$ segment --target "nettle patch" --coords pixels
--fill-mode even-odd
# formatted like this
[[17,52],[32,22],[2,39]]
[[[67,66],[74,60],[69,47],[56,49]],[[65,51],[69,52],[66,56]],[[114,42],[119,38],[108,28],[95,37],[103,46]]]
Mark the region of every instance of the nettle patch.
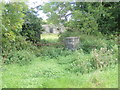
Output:
[[26,50],[22,50],[20,51],[14,51],[10,53],[5,61],[6,64],[15,63],[19,63],[17,64],[23,65],[29,63],[31,62],[29,61],[32,61],[35,57],[36,56],[32,53]]

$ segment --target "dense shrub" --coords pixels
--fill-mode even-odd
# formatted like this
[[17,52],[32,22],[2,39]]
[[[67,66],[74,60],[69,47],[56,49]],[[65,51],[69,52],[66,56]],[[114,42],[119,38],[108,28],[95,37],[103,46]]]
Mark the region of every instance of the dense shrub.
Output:
[[90,54],[86,54],[81,50],[77,50],[79,51],[76,51],[72,54],[74,55],[72,55],[68,58],[72,59],[72,62],[67,66],[66,70],[69,70],[70,72],[79,73],[87,73],[93,71],[93,68],[91,62],[91,58],[92,58]]
[[31,42],[36,43],[40,42],[40,35],[42,30],[41,21],[42,19],[37,17],[36,13],[38,12],[36,11],[37,9],[36,7],[36,10],[32,9],[28,9],[25,13],[26,16],[24,18],[24,22],[22,26],[22,31],[20,32],[22,36],[25,36],[26,38],[26,40],[33,41]]
[[[109,66],[111,66],[111,64],[116,64],[117,62],[118,52],[118,48],[116,44],[113,46],[111,46],[111,49],[106,46],[108,45],[104,42],[108,42],[107,41],[103,39],[99,39],[100,38],[96,37],[97,39],[98,40],[96,40],[92,42],[92,41],[90,42],[88,41],[89,44],[87,45],[92,45],[93,43],[93,42],[98,45],[96,49],[96,47],[93,48],[89,48],[92,49],[88,52],[90,53],[85,53],[83,48],[80,49],[75,51],[67,50],[62,48],[48,47],[43,47],[40,49],[39,56],[43,57],[44,59],[45,60],[54,59],[56,60],[58,64],[63,65],[63,66],[66,71],[83,73],[88,73],[97,69],[103,69]],[[93,38],[94,40],[93,36],[90,36],[92,37],[88,39],[90,39]],[[99,42],[96,41],[99,40]],[[101,45],[98,44],[101,43]]]
[[16,36],[15,41],[4,41],[4,38],[2,44],[3,44],[2,47],[2,52],[3,54],[7,54],[11,52],[11,51],[20,50],[31,50],[29,49],[33,50],[37,48],[31,44],[31,43],[26,41],[24,37],[20,36]]
[[[63,59],[58,61],[61,65],[60,61],[61,62],[62,60],[62,64],[66,64],[66,65],[65,69],[72,72],[81,73],[88,73],[98,69],[101,69],[102,70],[113,65],[117,64],[117,60],[118,54],[117,46],[115,46],[113,47],[115,48],[110,50],[105,47],[101,48],[99,49],[101,50],[95,49],[94,49],[89,53],[91,54],[86,54],[81,50],[80,50],[73,52],[74,53],[66,57],[62,58],[59,59]],[[68,63],[65,63],[66,62]]]
[[86,52],[90,53],[92,49],[96,49],[94,48],[99,49],[102,47],[106,46],[106,41],[103,37],[97,36],[90,35],[92,36],[88,35],[80,35],[80,39],[81,43],[80,47]]
[[40,53],[43,57],[44,56],[52,58],[56,58],[60,56],[65,56],[73,54],[72,53],[72,51],[69,51],[62,48],[48,47],[42,47],[40,51]]
[[21,51],[14,51],[10,53],[9,54],[6,60],[5,59],[5,63],[9,64],[10,63],[19,63],[21,65],[26,64],[31,62],[29,61],[32,61],[35,57],[36,56],[32,53],[28,51],[24,50],[19,50]]
[[119,49],[119,47],[116,43],[112,48],[112,50],[114,58],[120,58],[118,56],[120,55],[118,51]]
[[[114,57],[115,52],[114,54],[113,51],[114,50],[109,50],[105,47],[103,48],[102,48],[99,50],[95,49],[91,52],[93,61],[92,65],[93,63],[93,65],[96,69],[100,69],[104,67],[106,67],[112,64],[115,64],[117,61],[117,57]],[[117,53],[117,52],[116,51],[116,53]]]
[[84,50],[85,53],[89,53],[93,50],[91,49],[96,49],[94,48],[99,49],[105,46],[110,49],[117,43],[115,40],[111,39],[107,40],[106,36],[104,36],[99,33],[98,36],[92,35],[82,34],[79,32],[65,31],[67,32],[65,32],[61,34],[60,35],[59,41],[60,39],[60,41],[64,41],[64,38],[67,37],[71,37],[72,36],[81,38],[80,39],[80,46],[79,47]]
[[0,64],[1,66],[2,62],[3,57],[1,55],[0,57]]
[[[21,63],[22,63],[22,60],[24,64],[26,60],[27,61],[32,61],[27,59],[30,59],[28,58],[33,59],[31,58],[34,54],[35,56],[38,52],[38,51],[37,47],[32,45],[31,42],[26,41],[24,37],[20,36],[16,36],[16,37],[15,41],[10,41],[12,42],[8,41],[3,42],[4,44],[2,47],[2,57],[5,57],[3,59],[4,61],[2,62],[7,63],[14,63],[12,62],[16,63],[14,62]],[[26,57],[24,59],[21,57]]]

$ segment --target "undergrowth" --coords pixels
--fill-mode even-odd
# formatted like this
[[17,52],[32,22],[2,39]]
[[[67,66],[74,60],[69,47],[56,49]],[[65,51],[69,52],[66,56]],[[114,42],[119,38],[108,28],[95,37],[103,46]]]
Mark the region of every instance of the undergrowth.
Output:
[[[6,58],[1,57],[1,59],[4,59],[4,67],[0,68],[3,72],[3,88],[54,88],[102,88],[100,87],[108,88],[112,87],[113,88],[117,88],[118,86],[118,45],[116,44],[111,44],[110,48],[106,42],[112,43],[104,39],[100,39],[98,40],[97,42],[94,38],[95,42],[95,43],[88,41],[90,42],[88,42],[84,40],[81,42],[85,42],[82,44],[88,43],[85,45],[98,45],[98,47],[88,48],[86,48],[86,46],[80,48],[80,49],[73,51],[65,49],[64,46],[60,47],[48,46],[36,47],[29,44],[27,45],[31,47],[26,47],[26,49],[23,45],[23,49],[17,50],[12,49]],[[45,41],[50,43],[54,43],[51,40],[50,42],[48,37]],[[98,42],[101,40],[102,44]],[[54,37],[54,41],[58,39],[55,39]],[[85,48],[87,49],[85,51],[84,47]],[[91,36],[92,40],[93,36]]]

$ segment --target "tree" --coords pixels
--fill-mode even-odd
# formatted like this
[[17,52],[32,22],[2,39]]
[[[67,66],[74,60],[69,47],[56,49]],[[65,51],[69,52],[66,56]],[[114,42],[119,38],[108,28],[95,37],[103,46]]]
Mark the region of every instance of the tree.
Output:
[[102,4],[104,13],[101,13],[101,15],[99,19],[98,18],[99,27],[99,31],[103,33],[104,34],[119,34],[120,33],[119,26],[120,28],[119,24],[118,19],[119,21],[119,13],[120,15],[119,11],[120,13],[119,4],[118,2],[105,2],[103,3]]
[[[0,48],[2,48],[2,56],[4,57],[14,50],[19,50],[17,49],[22,47],[20,47],[22,42],[23,44],[24,42],[23,43],[24,39],[25,38],[21,37],[20,32],[22,30],[22,26],[24,22],[24,19],[23,19],[25,16],[24,11],[26,11],[28,7],[24,2],[12,2],[6,3],[2,2],[1,5],[2,3],[2,9],[1,7],[2,13],[2,17],[0,17],[2,21],[2,23],[0,25],[1,29],[2,27],[2,32],[0,32],[0,33],[2,37],[2,39],[0,39]],[[19,41],[19,45],[18,43]]]
[[26,15],[25,19],[24,17],[25,20],[24,25],[23,23],[22,28],[21,35],[26,36],[27,39],[25,40],[29,40],[33,42],[34,43],[36,43],[40,41],[40,36],[42,29],[41,22],[42,24],[42,19],[37,17],[37,11],[36,11],[33,9],[27,9],[29,10],[25,13]]
[[[48,3],[44,6],[42,7],[43,11],[47,14],[49,18],[48,21],[49,21],[55,24],[61,23],[65,26],[70,28],[67,30],[72,31],[70,30],[74,31],[78,31],[80,32],[89,34],[90,33],[95,33],[97,31],[98,27],[98,25],[94,17],[93,16],[93,15],[86,11],[86,10],[82,5],[86,6],[83,4],[85,3],[81,3],[75,2],[76,3],[66,2],[57,2],[53,3]],[[49,7],[51,8],[47,9],[45,8]]]
[[12,2],[14,3],[10,2],[12,3],[6,3],[8,4],[3,3],[4,7],[3,5],[4,8],[2,10],[2,26],[1,24],[2,30],[2,36],[3,40],[6,39],[4,40],[15,41],[15,38],[19,33],[21,31],[23,22],[24,22],[23,17],[25,16],[23,12],[24,11],[27,9],[27,5],[23,2]]
[[[77,30],[81,31],[85,30],[85,32],[93,32],[95,33],[100,32],[104,34],[117,33],[119,32],[118,19],[119,10],[120,10],[118,7],[119,5],[119,3],[115,2],[93,2],[89,3],[85,2],[55,2],[53,3],[49,3],[45,4],[42,8],[44,12],[45,13],[47,14],[49,18],[48,20],[53,23],[62,23],[66,26],[72,28],[73,30]],[[49,9],[46,8],[49,7]]]

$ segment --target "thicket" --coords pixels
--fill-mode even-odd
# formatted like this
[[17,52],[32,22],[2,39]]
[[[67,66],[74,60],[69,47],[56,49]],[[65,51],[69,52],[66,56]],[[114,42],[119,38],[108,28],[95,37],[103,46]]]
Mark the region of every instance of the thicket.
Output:
[[45,47],[41,49],[42,51],[40,53],[40,57],[43,58],[44,61],[48,61],[52,59],[59,64],[64,66],[65,71],[69,72],[80,73],[88,73],[99,69],[101,70],[108,69],[106,68],[111,67],[117,65],[118,61],[118,47],[117,45],[113,45],[111,49],[107,49],[107,47],[106,46],[102,47],[99,49],[97,49],[95,48],[90,51],[90,53],[85,53],[83,49],[80,49],[75,51],[71,51],[64,49],[64,46],[62,50],[62,48],[49,47]]
[[[2,30],[0,33],[1,36],[0,43],[1,41],[0,45],[2,52],[1,57],[2,55],[2,62],[5,63],[16,63],[25,64],[25,63],[30,61],[34,58],[31,57],[34,56],[34,51],[38,50],[37,49],[37,47],[33,46],[32,43],[40,41],[40,33],[37,32],[41,30],[42,30],[41,25],[41,19],[36,16],[34,12],[34,8],[33,10],[28,9],[28,6],[23,2],[10,2],[8,3],[2,2],[0,3],[1,5],[2,16],[1,18],[2,22],[1,26]],[[29,26],[25,26],[28,22]],[[32,15],[32,19],[31,17]],[[31,42],[32,41],[34,42]]]
[[26,16],[24,18],[24,22],[22,26],[22,31],[19,33],[23,36],[25,36],[27,41],[30,41],[34,43],[39,43],[41,38],[40,33],[41,35],[42,30],[43,30],[41,25],[42,21],[42,19],[40,18],[38,18],[38,11],[35,11],[35,7],[34,9],[32,8],[30,9],[28,9],[25,13]]
[[[54,87],[73,87],[78,86],[85,87],[87,82],[89,85],[86,87],[91,87],[93,83],[94,87],[104,86],[108,87],[109,81],[112,80],[115,84],[111,83],[117,87],[116,82],[118,59],[118,47],[119,49],[118,39],[112,34],[119,34],[118,25],[118,21],[117,23],[118,18],[117,16],[119,12],[118,5],[117,3],[78,3],[80,2],[71,3],[55,2],[46,4],[42,7],[43,11],[47,13],[49,17],[48,22],[56,24],[61,23],[67,28],[65,32],[60,35],[59,41],[63,41],[65,37],[72,36],[76,36],[80,38],[80,48],[74,51],[66,50],[64,46],[41,46],[37,47],[32,44],[35,43],[51,43],[55,42],[54,39],[50,41],[43,40],[39,42],[40,38],[40,34],[39,29],[42,30],[41,25],[41,19],[37,17],[36,12],[32,9],[28,9],[28,6],[24,3],[19,3],[16,2],[12,3],[3,3],[2,14],[2,23],[1,25],[2,29],[2,33],[0,32],[2,36],[0,47],[2,47],[2,55],[0,55],[0,64],[6,64],[2,69],[8,66],[7,70],[3,71],[3,75],[4,81],[3,87],[18,87],[20,88],[18,84],[21,84],[22,87],[35,87],[44,88],[53,86]],[[103,85],[105,80],[104,80],[107,76],[109,79],[107,84]],[[70,22],[66,20],[69,15],[72,15]],[[100,71],[96,74],[91,72],[95,72]],[[7,64],[14,64],[13,66],[11,65],[10,66]],[[89,76],[90,76],[90,80],[87,80]],[[36,62],[31,61],[36,59]],[[18,65],[25,65],[22,67]],[[70,12],[68,15],[68,10]],[[53,81],[54,83],[56,85],[53,85]],[[100,75],[98,78],[98,74]]]
[[119,30],[118,19],[119,21],[119,11],[120,9],[117,7],[119,7],[119,3],[117,2],[90,2],[92,3],[86,2],[50,2],[41,7],[42,10],[47,14],[49,18],[48,19],[48,23],[59,24],[63,24],[64,26],[68,28],[67,31],[78,32],[86,34],[90,34],[99,35],[99,33],[106,34],[119,34],[120,31]]
[[[109,49],[111,49],[114,45],[118,43],[119,32],[120,34],[118,19],[119,21],[119,11],[120,9],[118,9],[119,3],[115,2],[94,2],[90,3],[84,2],[50,2],[52,3],[47,3],[43,6],[41,8],[48,16],[48,23],[58,24],[62,24],[66,27],[66,31],[65,32],[60,34],[59,36],[60,36],[59,40],[64,42],[64,38],[67,37],[72,37],[70,36],[76,37],[76,36],[80,38],[81,44],[80,42],[80,47],[85,51],[83,52],[89,53],[93,50],[91,49],[99,49],[105,46]],[[48,9],[46,8],[51,7]]]
[[94,48],[99,49],[105,46],[109,49],[113,49],[111,48],[115,45],[118,45],[118,36],[114,36],[114,39],[113,36],[111,36],[109,37],[101,34],[96,36],[97,35],[91,35],[83,34],[79,32],[71,32],[67,31],[63,33],[60,35],[59,41],[62,41],[63,42],[65,37],[71,37],[71,36],[75,37],[79,37],[80,41],[79,47],[84,50],[85,53],[90,53],[92,49],[96,49]]
[[[39,42],[40,38],[40,34],[39,29],[42,30],[41,25],[41,19],[37,17],[36,12],[34,12],[34,9],[28,9],[28,6],[24,3],[7,3],[9,4],[4,4],[4,8],[1,10],[3,11],[2,18],[3,23],[2,24],[3,29],[2,32],[2,51],[3,63],[18,63],[22,65],[23,64],[29,63],[33,58],[34,57],[46,57],[48,60],[53,58],[59,61],[56,62],[63,64],[69,64],[67,65],[69,66],[66,65],[66,69],[72,71],[77,72],[79,71],[83,73],[85,72],[89,72],[98,68],[103,67],[109,66],[112,63],[116,63],[117,61],[117,48],[118,50],[117,42],[117,38],[115,38],[108,40],[106,39],[109,39],[108,36],[104,36],[102,32],[104,32],[99,30],[100,29],[99,24],[99,20],[104,13],[103,13],[99,15],[95,19],[95,14],[97,14],[99,10],[97,12],[93,11],[90,11],[90,10],[94,10],[92,8],[97,7],[93,4],[85,3],[74,3],[72,7],[70,3],[64,3],[66,8],[63,12],[59,11],[63,14],[66,13],[67,10],[71,9],[73,15],[70,21],[65,21],[63,20],[59,22],[63,23],[68,28],[67,31],[61,34],[59,40],[62,41],[65,37],[72,36],[76,36],[80,37],[80,47],[78,51],[68,51],[62,46],[61,48],[53,47],[37,47],[32,45],[33,42]],[[95,3],[96,6],[97,4],[100,8],[104,8],[104,4],[99,3]],[[59,4],[62,5],[62,3],[50,3],[50,5],[55,5]],[[113,8],[117,8],[117,7],[110,4],[111,6],[109,7]],[[106,12],[110,13],[111,16],[112,14],[108,11],[112,10],[108,8]],[[41,43],[47,43],[47,41],[41,41]],[[92,9],[86,8],[84,7],[88,6]],[[59,9],[55,7],[56,10],[52,11],[52,12],[53,12],[57,10]],[[117,29],[115,27],[116,31],[114,32],[118,33]],[[77,8],[81,6],[85,8],[83,8]],[[51,12],[48,8],[47,12]],[[115,20],[116,16],[113,15]],[[108,31],[110,30],[108,29],[104,29]],[[55,9],[54,8],[51,8],[51,10]],[[44,6],[43,11],[44,9],[46,10]],[[55,19],[51,17],[49,18]],[[113,23],[117,23],[116,21]],[[105,58],[103,61],[103,57]],[[67,4],[69,7],[66,6]],[[112,23],[109,24],[112,25]]]
[[[75,72],[87,73],[93,71],[97,69],[102,69],[108,67],[112,65],[116,65],[118,56],[118,37],[119,33],[118,18],[119,12],[118,14],[119,9],[118,8],[119,4],[117,3],[103,2],[100,3],[98,2],[89,3],[79,2],[70,3],[72,2],[50,2],[52,3],[48,3],[41,7],[41,8],[48,16],[48,23],[58,24],[62,24],[66,27],[66,31],[65,32],[60,34],[59,36],[60,36],[59,40],[64,42],[64,38],[73,36],[76,37],[76,36],[80,38],[80,49],[74,52],[65,50],[63,46],[63,50],[59,49],[51,48],[41,48],[43,49],[41,53],[42,55],[48,58],[56,58],[60,64],[65,64],[66,70],[70,71]],[[116,11],[116,15],[115,13]]]

